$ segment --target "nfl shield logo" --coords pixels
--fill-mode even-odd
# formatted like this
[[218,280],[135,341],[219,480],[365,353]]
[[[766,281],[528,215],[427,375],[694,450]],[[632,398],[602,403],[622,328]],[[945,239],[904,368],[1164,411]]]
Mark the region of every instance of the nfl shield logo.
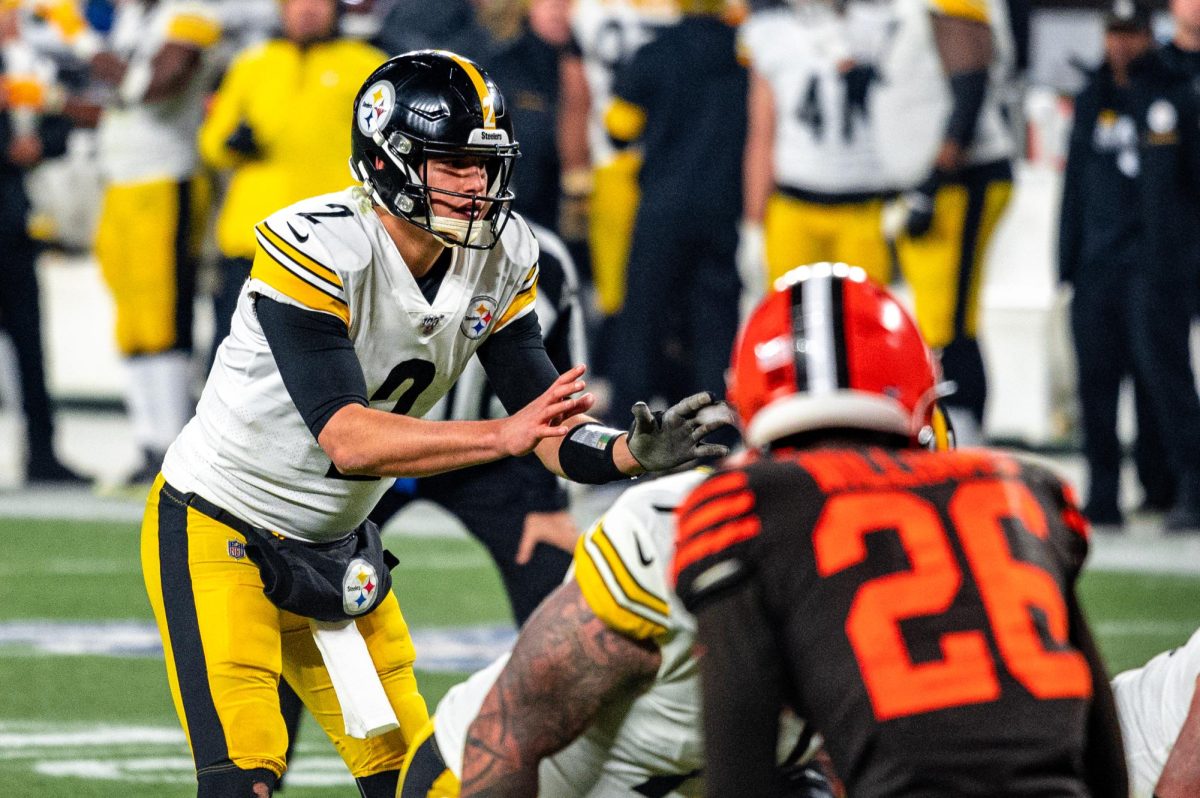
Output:
[[230,538],[227,542],[227,550],[230,557],[236,560],[240,560],[246,557],[245,548],[245,544],[239,541]]
[[420,324],[421,335],[429,335],[436,329],[444,317],[440,314],[430,314],[422,317]]

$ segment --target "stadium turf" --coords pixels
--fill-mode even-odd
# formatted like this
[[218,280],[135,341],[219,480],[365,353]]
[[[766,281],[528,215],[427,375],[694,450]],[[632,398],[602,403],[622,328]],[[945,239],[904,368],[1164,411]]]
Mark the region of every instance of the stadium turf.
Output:
[[[67,796],[122,798],[194,795],[190,760],[167,693],[164,669],[139,572],[137,529],[131,524],[0,519],[0,796]],[[482,549],[467,540],[389,536],[386,543],[402,560],[395,573],[396,591],[414,632],[438,632],[419,648],[419,661],[430,664],[418,674],[430,706],[463,674],[464,663],[484,658],[504,642],[507,609],[498,579]],[[1139,664],[1157,652],[1183,642],[1200,623],[1200,577],[1094,571],[1084,576],[1082,597],[1112,672]],[[319,729],[307,718],[285,796],[308,798],[356,794],[341,765]]]

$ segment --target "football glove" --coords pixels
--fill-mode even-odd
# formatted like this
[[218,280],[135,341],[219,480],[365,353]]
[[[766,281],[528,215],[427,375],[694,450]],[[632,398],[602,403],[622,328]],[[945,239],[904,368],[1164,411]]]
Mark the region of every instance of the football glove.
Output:
[[933,223],[936,194],[944,176],[936,169],[926,180],[912,189],[901,194],[884,212],[884,227],[885,237],[889,240],[895,240],[901,233],[916,238],[928,233]]
[[[723,406],[710,392],[700,392],[687,397],[661,413],[652,413],[644,402],[638,402],[631,408],[634,417],[627,441],[631,455],[648,471],[663,471],[694,463],[697,459],[724,456],[730,451],[725,445],[702,443],[702,439],[716,430],[731,423],[730,413],[719,411]],[[708,408],[714,408],[716,412],[702,412]]]
[[248,159],[257,159],[262,156],[262,152],[255,138],[254,131],[246,122],[242,122],[225,141],[226,148]]

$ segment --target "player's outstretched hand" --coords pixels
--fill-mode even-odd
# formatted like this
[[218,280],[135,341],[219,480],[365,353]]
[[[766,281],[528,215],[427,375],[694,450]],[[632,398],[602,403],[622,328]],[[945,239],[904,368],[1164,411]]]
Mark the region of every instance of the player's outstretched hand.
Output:
[[572,396],[585,388],[585,383],[580,379],[586,370],[586,366],[578,365],[561,375],[546,391],[515,414],[503,420],[501,427],[501,444],[504,451],[510,456],[522,456],[532,451],[542,439],[565,436],[570,428],[561,423],[567,418],[587,411],[594,403],[594,397],[587,393],[574,397]]
[[716,430],[732,422],[728,412],[703,413],[704,409],[723,407],[710,392],[701,392],[683,399],[662,413],[652,413],[644,402],[637,402],[632,409],[634,418],[628,439],[629,451],[647,471],[663,471],[689,464],[701,458],[720,457],[728,454],[729,448],[723,445],[702,443],[702,439]]

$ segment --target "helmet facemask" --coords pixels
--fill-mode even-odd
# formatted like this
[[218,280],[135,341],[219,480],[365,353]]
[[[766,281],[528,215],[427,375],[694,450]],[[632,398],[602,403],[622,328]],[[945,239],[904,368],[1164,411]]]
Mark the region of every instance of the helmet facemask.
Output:
[[[503,131],[476,130],[472,137],[493,136],[501,140],[495,144],[444,144],[437,142],[423,142],[395,131],[386,138],[380,130],[371,137],[376,149],[377,164],[352,163],[352,168],[374,200],[389,212],[434,235],[449,246],[486,250],[494,247],[510,217],[514,193],[509,189],[514,163],[519,154],[518,145],[508,142],[508,135]],[[488,182],[484,194],[470,194],[431,186],[428,177],[429,160],[478,158],[483,160]],[[434,213],[435,197],[453,205],[470,202],[470,213],[466,219]]]

